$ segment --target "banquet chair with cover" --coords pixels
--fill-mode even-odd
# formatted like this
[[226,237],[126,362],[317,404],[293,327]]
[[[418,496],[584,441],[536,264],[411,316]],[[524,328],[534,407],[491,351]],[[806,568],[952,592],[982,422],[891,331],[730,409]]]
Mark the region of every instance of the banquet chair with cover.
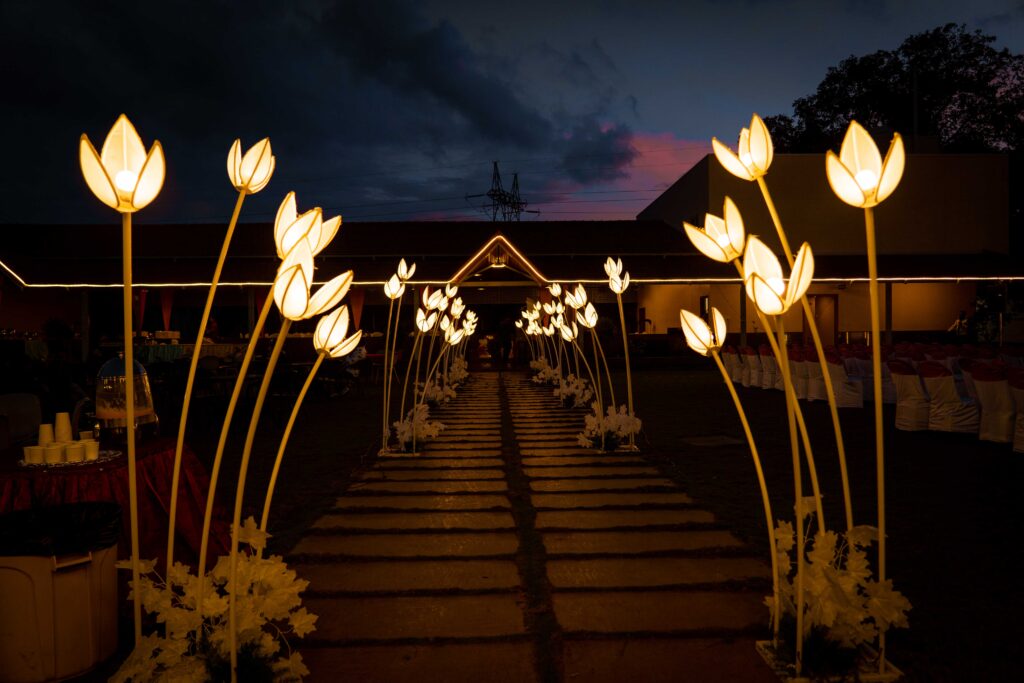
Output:
[[742,365],[737,350],[732,346],[727,346],[723,349],[722,358],[731,379],[734,383],[740,383],[742,374]]
[[752,386],[757,387],[761,387],[762,375],[762,369],[760,359],[757,353],[752,347],[746,346],[741,351],[744,365],[743,386],[748,387]]
[[936,431],[968,433],[976,433],[979,426],[979,413],[977,404],[971,400],[962,398],[957,391],[952,373],[946,366],[934,361],[923,361],[918,364],[917,369],[929,395],[929,429]]
[[765,344],[761,344],[758,350],[762,369],[761,386],[764,389],[770,389],[774,388],[777,380],[777,363],[771,352],[770,347]]
[[1015,403],[1015,423],[1013,441],[1013,448],[1014,452],[1024,453],[1024,370],[1016,368],[1012,368],[1008,373],[1008,380],[1010,391]]
[[929,419],[929,402],[920,378],[912,366],[908,363],[901,361],[895,360],[888,363],[892,379],[897,392],[895,428],[905,431],[921,431],[928,429]]
[[807,348],[804,352],[805,365],[808,377],[807,392],[807,397],[809,401],[827,401],[828,397],[820,361],[815,348]]
[[972,369],[972,376],[980,411],[979,439],[1001,443],[1009,443],[1013,441],[1016,410],[1005,370],[996,366],[980,364]]
[[837,407],[848,407],[863,408],[863,385],[849,379],[842,359],[836,353],[826,352],[827,365],[835,396]]

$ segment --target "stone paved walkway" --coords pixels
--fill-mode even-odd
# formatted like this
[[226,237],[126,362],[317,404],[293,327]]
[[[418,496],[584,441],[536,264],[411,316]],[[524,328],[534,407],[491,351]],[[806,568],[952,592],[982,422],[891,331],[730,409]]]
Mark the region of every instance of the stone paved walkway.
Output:
[[450,682],[591,681],[774,681],[754,651],[753,640],[765,634],[767,614],[760,600],[770,589],[770,569],[648,462],[635,454],[599,455],[574,445],[584,419],[580,412],[561,409],[548,389],[537,388],[523,374],[475,374],[449,408],[433,412],[448,428],[417,457],[381,457],[295,547],[289,562],[310,583],[305,604],[320,617],[317,631],[300,646],[314,680]]

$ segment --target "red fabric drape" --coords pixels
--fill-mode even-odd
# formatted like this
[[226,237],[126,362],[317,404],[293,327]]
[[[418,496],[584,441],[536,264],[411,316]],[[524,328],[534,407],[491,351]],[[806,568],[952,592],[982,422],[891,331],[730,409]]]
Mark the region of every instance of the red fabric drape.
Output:
[[138,308],[136,324],[136,330],[141,332],[143,328],[143,324],[145,308],[148,290],[144,288],[139,290],[138,295]]
[[365,290],[361,289],[351,289],[348,294],[349,304],[353,325],[353,329],[359,329],[359,327],[365,299]]
[[173,307],[174,289],[165,288],[161,290],[161,308],[164,330],[170,330],[172,306]]
[[[0,472],[0,514],[18,510],[76,502],[103,501],[118,502],[122,507],[122,532],[118,550],[119,558],[130,556],[130,534],[129,495],[126,457],[111,462],[62,468],[27,468]],[[173,468],[175,444],[173,439],[158,439],[139,445],[137,456],[138,508],[140,523],[140,552],[143,559],[165,559],[171,482]],[[176,527],[177,545],[176,560],[194,563],[198,556],[209,476],[193,452],[186,447],[183,452]],[[218,505],[211,531],[210,552],[213,557],[228,552],[230,525],[225,510]]]

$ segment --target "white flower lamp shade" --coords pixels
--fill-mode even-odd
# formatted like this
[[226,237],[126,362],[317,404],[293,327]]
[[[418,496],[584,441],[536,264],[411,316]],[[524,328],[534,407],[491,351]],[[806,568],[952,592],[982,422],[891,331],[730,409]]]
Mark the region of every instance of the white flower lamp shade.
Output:
[[740,213],[731,199],[726,196],[722,218],[710,214],[706,215],[703,230],[688,223],[683,224],[685,232],[695,247],[705,255],[714,260],[727,263],[741,257],[745,246],[745,231]]
[[348,330],[350,316],[348,307],[343,305],[331,313],[323,317],[318,322],[314,334],[314,346],[317,351],[323,353],[328,353],[331,349],[336,347],[344,341]]
[[297,213],[295,193],[293,191],[288,193],[282,202],[275,217],[274,232],[274,237],[278,258],[283,260],[299,242],[305,241],[309,243],[310,253],[312,259],[312,246],[319,243],[322,229],[322,210],[318,207],[310,210],[300,215]]
[[857,121],[852,121],[844,137],[839,156],[830,150],[826,156],[826,174],[832,190],[843,202],[859,208],[871,208],[885,200],[896,188],[902,176],[905,164],[905,152],[902,138],[897,132],[894,136],[884,161],[869,133]]
[[300,320],[304,318],[309,308],[310,300],[309,291],[313,270],[312,257],[308,244],[305,240],[300,240],[282,263],[273,285],[273,295],[275,303],[283,316],[291,320]]
[[408,266],[404,258],[400,260],[398,268],[397,275],[401,280],[406,281],[412,278],[416,270],[416,263],[409,264]]
[[362,330],[359,330],[350,337],[346,339],[330,350],[329,354],[331,358],[336,359],[346,356],[357,348],[361,340]]
[[319,290],[310,297],[307,311],[303,317],[307,319],[323,313],[335,307],[347,295],[353,280],[353,271],[346,271],[323,285]]
[[713,329],[698,316],[684,309],[680,309],[680,320],[682,329],[688,345],[691,349],[700,354],[706,356],[713,351],[717,351],[723,345],[726,333],[726,323],[724,317],[718,309],[711,307],[711,313]]
[[86,134],[81,136],[79,147],[80,166],[86,182],[93,194],[105,204],[121,213],[132,213],[145,207],[155,199],[162,187],[165,175],[165,159],[161,144],[156,140],[148,153],[134,127],[123,113],[110,130],[99,155]]
[[254,194],[260,191],[269,183],[275,168],[276,160],[272,153],[269,138],[264,138],[248,149],[243,156],[241,149],[241,141],[236,138],[229,151],[227,161],[228,176],[235,188],[239,191],[248,194]]
[[748,239],[743,261],[744,281],[747,294],[759,310],[766,315],[778,315],[784,313],[805,294],[813,279],[814,261],[810,246],[806,242],[802,245],[797,255],[789,282],[784,281],[781,266],[777,258],[761,240],[753,236]]
[[740,133],[737,153],[733,152],[725,145],[715,138],[712,139],[713,152],[720,163],[728,172],[744,180],[752,181],[765,175],[772,163],[774,151],[769,131],[759,115],[753,114],[749,128],[743,128]]
[[391,278],[384,284],[384,292],[387,297],[392,300],[397,299],[403,295],[406,286],[398,274],[393,274]]

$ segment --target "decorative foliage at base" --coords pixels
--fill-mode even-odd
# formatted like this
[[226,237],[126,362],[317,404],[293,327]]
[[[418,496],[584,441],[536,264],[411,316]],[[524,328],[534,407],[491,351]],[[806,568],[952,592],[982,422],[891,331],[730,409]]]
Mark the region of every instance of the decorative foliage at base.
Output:
[[445,425],[438,421],[428,421],[429,409],[427,405],[421,404],[408,412],[404,420],[393,423],[397,439],[404,452],[412,452],[414,436],[417,443],[421,443],[434,439],[445,429]]
[[578,377],[574,374],[570,374],[565,379],[561,380],[558,386],[554,389],[553,393],[562,403],[564,407],[584,407],[588,405],[593,397],[593,392],[590,388],[587,380]]
[[[230,679],[228,598],[230,557],[225,554],[203,579],[203,616],[196,611],[200,581],[184,564],[175,563],[166,581],[156,573],[154,561],[143,562],[139,587],[132,585],[129,599],[140,599],[144,610],[155,615],[159,625],[156,632],[145,636],[111,679],[113,683],[141,683],[151,681],[205,681]],[[317,617],[302,607],[300,595],[309,584],[289,569],[280,556],[261,557],[269,535],[259,529],[251,516],[240,530],[240,541],[248,544],[252,551],[239,551],[236,594],[239,651],[238,680],[300,681],[308,672],[299,653],[291,650],[286,636],[303,637],[314,630]],[[130,561],[124,561],[117,566],[130,569]]]
[[[870,526],[856,526],[846,532],[820,531],[806,544],[804,572],[804,662],[807,673],[812,673],[814,664],[831,669],[847,667],[855,668],[866,654],[865,647],[877,639],[879,633],[894,627],[908,628],[907,612],[911,609],[910,601],[894,588],[891,580],[875,581],[867,557],[867,548],[877,540],[877,529]],[[775,533],[779,573],[779,590],[783,616],[782,635],[796,632],[796,594],[795,535],[792,523],[779,521]],[[804,515],[808,520],[814,516],[813,503],[804,505]],[[770,614],[774,612],[774,599],[767,595],[765,602]],[[785,658],[787,648],[781,646],[778,654]],[[843,673],[832,669],[829,674]]]
[[560,375],[558,369],[550,367],[545,358],[540,358],[530,362],[530,367],[538,372],[530,380],[537,384],[554,383],[558,382]]
[[427,382],[425,386],[421,383],[416,384],[422,393],[424,401],[430,406],[435,408],[446,404],[451,400],[455,398],[457,394],[454,388],[449,385],[441,386],[432,379]]
[[454,387],[461,385],[468,377],[468,365],[465,359],[461,356],[455,356],[451,361],[448,373],[447,383]]
[[582,447],[602,449],[602,435],[603,437],[603,450],[608,451],[615,450],[621,443],[632,435],[638,434],[643,426],[640,419],[628,414],[625,406],[620,406],[617,412],[613,406],[608,406],[606,415],[601,415],[598,404],[591,404],[595,413],[585,416],[585,430],[578,435],[578,442]]

